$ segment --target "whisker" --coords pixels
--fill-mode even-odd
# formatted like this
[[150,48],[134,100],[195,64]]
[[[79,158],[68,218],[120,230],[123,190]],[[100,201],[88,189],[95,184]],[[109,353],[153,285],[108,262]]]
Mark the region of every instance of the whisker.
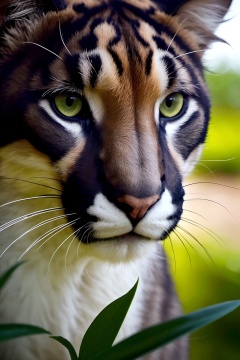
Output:
[[67,268],[67,260],[68,254],[70,250],[71,245],[73,244],[74,240],[76,240],[78,232],[78,230],[75,230],[72,235],[74,235],[74,236],[67,249],[65,256],[65,266],[66,272],[68,271]]
[[87,236],[87,243],[89,243],[89,240],[92,235],[94,231],[95,230],[90,230]]
[[183,210],[185,212],[189,212],[194,214],[200,217],[211,224],[207,218],[200,214],[194,211],[185,209],[184,207]]
[[174,249],[172,240],[170,235],[168,232],[168,237],[170,241],[171,246],[173,254],[174,262],[174,273],[176,273],[176,265],[177,267],[176,260],[176,255]]
[[198,162],[197,165],[197,166],[201,166],[206,169],[208,170],[208,171],[211,175],[215,175],[215,172],[206,165],[201,163],[202,162]]
[[15,200],[5,203],[1,205],[0,206],[1,209],[3,207],[9,205],[23,201],[33,200],[46,198],[60,198],[60,195],[54,194],[45,194],[41,195],[27,198],[23,198]]
[[200,181],[198,182],[193,182],[185,185],[182,187],[186,187],[194,185],[203,184],[209,184],[216,185],[229,188],[231,189],[240,190],[240,188],[232,186],[225,184],[215,182],[205,181]]
[[[48,236],[52,234],[54,234],[46,240],[41,246],[37,248],[35,252],[36,252],[49,240],[63,229],[63,228],[68,227],[68,225],[71,223],[67,223],[65,224],[61,224],[49,230],[36,239],[23,253],[19,258],[20,261],[25,254],[29,251],[36,245],[40,243],[42,241]],[[73,215],[71,214],[66,214],[53,218],[49,219],[49,222],[47,219],[45,224],[42,225],[44,225],[47,223],[61,219],[65,218],[69,215]],[[58,230],[60,231],[57,231]]]
[[177,237],[180,241],[184,247],[187,253],[189,258],[190,263],[191,267],[192,265],[190,254],[186,246],[183,241],[180,237],[178,231],[177,233],[176,229],[173,229],[173,232]]
[[18,223],[28,219],[42,214],[46,214],[46,213],[54,211],[63,210],[63,208],[61,207],[56,207],[52,208],[49,208],[41,210],[36,211],[31,213],[26,214],[12,220],[11,220],[4,224],[0,226],[0,232],[7,229],[8,228]]
[[[82,239],[84,240],[84,237],[85,235],[91,227],[90,222],[86,224],[85,225],[86,229],[82,235]],[[88,237],[88,234],[87,235]]]
[[179,25],[176,31],[169,44],[166,51],[165,50],[165,54],[168,52],[172,44],[175,39],[175,38],[177,35],[180,29],[180,28],[182,25],[186,20],[187,19],[183,19]]
[[204,251],[208,257],[210,261],[211,261],[214,266],[215,264],[215,263],[211,255],[208,250],[204,247],[198,239],[188,231],[180,226],[179,224],[178,227],[180,229],[191,237],[191,238],[195,240]]
[[205,201],[213,203],[218,205],[223,208],[231,215],[233,219],[235,219],[233,215],[225,206],[218,202],[210,199],[202,198],[194,198],[190,199],[186,199],[183,201],[187,202],[185,201],[196,201],[200,200],[201,201]]
[[51,177],[41,176],[36,176],[38,177],[35,176],[30,178],[33,179],[43,179],[52,180],[56,181],[60,183],[60,179]]
[[[83,228],[86,227],[87,227],[88,230],[90,227],[90,223],[86,223],[88,224],[85,224],[78,229],[77,237],[78,235]],[[83,241],[79,239],[79,242],[77,252],[77,256],[79,259],[79,252],[80,246],[82,242]],[[82,236],[81,238],[83,238]]]
[[70,51],[66,45],[64,41],[62,32],[61,27],[60,18],[59,20],[59,32],[61,41],[64,47],[70,55],[72,55]]
[[[24,256],[36,245],[49,235],[55,232],[56,232],[57,229],[61,228],[67,224],[62,224],[60,225],[59,225],[55,227],[54,228],[49,230],[39,237],[30,245],[28,247],[20,256],[18,259],[19,260],[21,260],[23,257]],[[37,252],[40,247],[35,251]]]
[[41,184],[27,180],[22,179],[18,178],[4,177],[0,176],[0,179],[3,180],[14,180],[23,182],[32,184],[40,186],[61,192],[62,191],[58,189],[47,185]]
[[[1,258],[6,252],[11,247],[19,240],[24,236],[41,226],[42,226],[56,220],[56,218],[59,218],[59,216],[56,216],[50,219],[46,220],[45,220],[36,225],[35,225],[26,231],[22,234],[16,239],[9,244],[1,254],[0,257]],[[62,214],[61,216],[63,216]]]
[[[45,220],[32,227],[18,237],[18,238],[11,242],[0,255],[0,258],[5,254],[7,250],[11,247],[19,240],[24,236],[26,235],[37,228],[38,228],[59,218],[59,216],[49,219]],[[63,216],[62,214],[61,216]]]
[[[49,278],[49,273],[51,264],[53,259],[57,252],[68,240],[73,234],[73,233],[69,235],[56,249],[51,257],[50,262],[49,260],[47,275]],[[78,221],[76,220],[75,219],[73,223],[75,223]],[[68,226],[69,226],[73,225],[69,223]]]
[[202,159],[201,162],[225,162],[232,161],[238,158],[236,157],[232,157],[234,158],[224,159]]
[[217,239],[218,238],[224,243],[225,243],[223,239],[220,236],[210,229],[201,224],[198,223],[191,219],[181,218],[181,220],[194,226],[199,228],[200,229],[204,231],[214,239],[219,245],[220,247],[221,245]]
[[179,233],[179,237],[180,235],[192,249],[201,260],[205,266],[207,266],[204,260],[198,250],[196,249],[195,248],[186,238],[182,233],[181,234],[179,230],[178,232],[176,228],[177,228],[183,232],[184,232],[184,229],[179,228],[178,224],[175,229],[173,230],[177,231],[178,235]]
[[63,61],[63,60],[59,55],[47,48],[42,45],[39,44],[34,42],[29,41],[25,41],[25,42],[22,43],[25,44],[31,44],[39,47],[54,55],[58,58]]
[[36,250],[35,252],[36,252],[41,248],[53,237],[59,233],[70,225],[72,225],[72,223],[76,220],[74,220],[70,223],[61,224],[48,231],[41,236],[36,240],[38,240],[36,244],[34,245],[37,245],[38,244],[48,236],[51,235],[51,236],[46,239]]
[[192,51],[181,54],[173,58],[175,59],[179,58],[183,56],[193,54],[194,53],[203,52],[206,50],[204,49],[200,49],[198,50]]

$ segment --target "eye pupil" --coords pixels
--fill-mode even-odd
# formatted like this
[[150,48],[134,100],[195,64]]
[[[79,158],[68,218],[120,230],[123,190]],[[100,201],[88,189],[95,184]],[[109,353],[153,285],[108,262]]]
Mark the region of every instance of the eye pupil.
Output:
[[164,99],[160,106],[160,110],[161,118],[169,120],[173,120],[182,113],[182,111],[184,103],[184,98],[183,94],[179,92],[178,94],[177,92],[171,94]]
[[66,104],[68,107],[72,107],[74,103],[74,101],[77,99],[75,97],[71,96],[70,96],[66,98]]
[[83,108],[83,103],[82,98],[77,95],[66,94],[62,93],[55,96],[53,100],[53,108],[61,115],[62,115],[67,118],[73,118],[79,116],[80,112],[82,112]]
[[167,108],[171,108],[173,103],[173,97],[169,97],[165,100],[166,106]]

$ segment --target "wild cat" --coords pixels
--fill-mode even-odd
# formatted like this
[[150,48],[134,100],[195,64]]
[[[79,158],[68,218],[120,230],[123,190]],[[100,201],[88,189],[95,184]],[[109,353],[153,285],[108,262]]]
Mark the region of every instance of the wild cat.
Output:
[[[231,1],[200,0],[41,0],[5,0],[0,7],[1,41],[0,64],[0,220],[1,224],[0,261],[0,272],[21,259],[26,260],[0,295],[0,323],[13,322],[28,323],[44,327],[54,334],[67,337],[77,349],[88,326],[103,307],[126,292],[140,278],[140,283],[132,307],[117,338],[121,339],[143,328],[179,315],[181,310],[168,270],[166,259],[160,241],[166,238],[181,218],[184,195],[182,181],[198,161],[206,135],[209,120],[210,104],[208,92],[203,75],[202,55],[211,42],[218,39],[213,33],[229,8]],[[67,360],[68,356],[61,346],[44,335],[3,343],[0,348],[1,360]],[[152,360],[187,359],[187,341],[182,339],[143,358]]]

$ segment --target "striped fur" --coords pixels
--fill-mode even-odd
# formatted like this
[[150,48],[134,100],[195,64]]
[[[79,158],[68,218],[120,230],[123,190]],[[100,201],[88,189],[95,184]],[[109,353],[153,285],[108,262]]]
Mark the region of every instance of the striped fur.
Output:
[[[20,259],[27,259],[0,296],[0,321],[32,323],[46,328],[55,334],[65,336],[78,348],[84,333],[96,314],[112,300],[126,292],[139,276],[140,286],[129,314],[118,336],[118,340],[155,323],[179,315],[181,311],[167,267],[164,253],[158,241],[167,237],[177,224],[181,216],[184,195],[182,181],[198,161],[207,132],[210,109],[209,95],[203,76],[202,54],[212,41],[217,39],[213,32],[230,6],[230,1],[164,0],[40,0],[6,0],[0,7],[1,50],[0,55],[0,223],[0,271]],[[69,358],[63,349],[48,338],[36,336],[0,345],[1,360],[64,360]],[[152,360],[187,359],[187,344],[185,338],[143,358]],[[67,106],[71,106],[73,97],[81,101],[81,110],[71,118],[60,113],[56,100],[60,94],[68,95]],[[166,117],[161,109],[165,101],[170,105],[177,93],[183,101],[179,111],[172,117]]]

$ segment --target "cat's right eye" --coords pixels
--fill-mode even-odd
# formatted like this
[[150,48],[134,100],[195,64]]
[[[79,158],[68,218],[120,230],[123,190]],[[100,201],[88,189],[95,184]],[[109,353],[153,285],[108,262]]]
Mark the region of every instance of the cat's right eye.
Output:
[[162,118],[168,120],[172,120],[176,118],[176,117],[180,115],[184,107],[184,96],[183,94],[179,92],[175,92],[166,97],[163,101],[160,106],[160,113]]
[[80,96],[67,93],[61,93],[63,94],[58,94],[54,96],[53,103],[54,107],[59,113],[65,117],[69,118],[73,118],[77,117],[80,113],[83,107],[83,101]]

